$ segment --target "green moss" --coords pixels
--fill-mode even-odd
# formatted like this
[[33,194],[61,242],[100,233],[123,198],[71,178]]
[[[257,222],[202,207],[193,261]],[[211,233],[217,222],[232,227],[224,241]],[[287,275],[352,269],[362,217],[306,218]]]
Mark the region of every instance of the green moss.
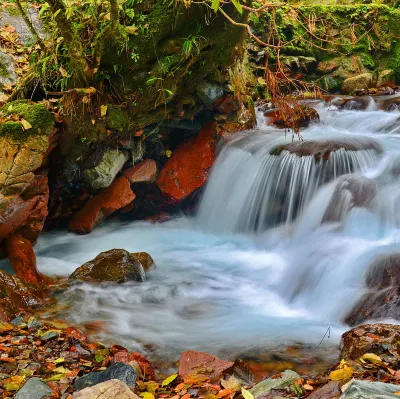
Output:
[[25,119],[33,127],[27,130],[24,130],[20,122],[11,121],[2,123],[0,126],[0,136],[26,137],[30,135],[48,135],[52,132],[54,125],[54,117],[43,104],[38,104],[30,102],[26,100],[19,100],[7,104],[0,108],[0,115],[7,117],[15,115],[21,119]]
[[114,107],[112,106],[108,106],[107,113],[106,121],[107,127],[108,128],[117,132],[122,133],[123,133],[128,129],[129,125],[129,121],[128,117],[124,111],[123,109]]

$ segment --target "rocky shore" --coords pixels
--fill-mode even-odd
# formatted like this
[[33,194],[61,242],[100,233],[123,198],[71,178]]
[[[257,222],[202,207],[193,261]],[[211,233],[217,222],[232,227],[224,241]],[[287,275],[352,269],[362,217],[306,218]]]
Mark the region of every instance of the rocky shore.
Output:
[[139,352],[130,352],[117,344],[109,347],[92,340],[77,329],[62,322],[44,322],[35,317],[22,315],[8,323],[0,322],[0,398],[35,399],[60,398],[65,399],[111,399],[115,398],[126,399],[142,397],[144,399],[163,398],[178,399],[182,398],[231,399],[235,398],[254,399],[306,398],[315,399],[330,399],[334,398],[351,399],[377,399],[396,398],[400,393],[399,346],[400,326],[380,324],[359,326],[343,334],[338,362],[322,375],[300,375],[294,370],[286,370],[267,378],[257,378],[251,365],[239,359],[223,360],[205,352],[189,351],[182,353],[174,374],[164,376]]

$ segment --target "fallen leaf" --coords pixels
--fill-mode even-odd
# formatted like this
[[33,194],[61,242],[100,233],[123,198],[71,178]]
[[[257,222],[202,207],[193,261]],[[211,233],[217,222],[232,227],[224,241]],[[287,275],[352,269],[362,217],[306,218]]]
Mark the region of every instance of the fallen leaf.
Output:
[[354,372],[354,370],[352,367],[346,366],[346,367],[331,372],[329,376],[329,379],[333,381],[337,381],[346,380],[351,378]]
[[242,395],[244,398],[245,399],[254,399],[254,398],[253,394],[249,391],[242,387],[241,389]]
[[155,399],[155,397],[152,393],[148,392],[144,392],[139,395],[142,397],[144,398],[142,399]]
[[107,113],[108,106],[106,105],[101,105],[101,117],[105,117]]
[[362,360],[367,361],[371,363],[378,363],[382,361],[381,357],[378,356],[378,355],[371,353],[365,353],[361,358]]
[[312,391],[314,389],[311,385],[307,384],[304,384],[303,387],[305,390]]
[[163,387],[164,387],[172,383],[178,376],[178,374],[174,374],[170,376],[165,379],[164,380],[161,385]]

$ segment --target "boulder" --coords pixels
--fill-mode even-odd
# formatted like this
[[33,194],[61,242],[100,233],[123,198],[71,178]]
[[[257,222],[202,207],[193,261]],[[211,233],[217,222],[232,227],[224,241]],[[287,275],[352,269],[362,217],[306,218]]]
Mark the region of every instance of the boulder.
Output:
[[22,311],[27,311],[42,306],[46,303],[45,293],[36,287],[31,285],[25,284],[18,278],[10,275],[6,272],[0,269],[0,320],[7,321],[11,321]]
[[378,192],[377,183],[373,180],[362,176],[346,175],[339,178],[323,219],[323,222],[337,222],[342,221],[346,214],[354,207],[361,207],[370,208],[374,203]]
[[218,358],[214,356],[204,352],[200,352],[191,350],[181,354],[178,373],[181,378],[187,377],[193,374],[205,374],[209,376],[211,380],[215,382],[219,380],[222,376],[224,371],[225,371],[234,365],[234,362],[225,361]]
[[131,203],[136,197],[136,196],[131,189],[129,180],[124,176],[120,176],[110,186],[94,196],[83,206],[83,208],[74,215],[68,225],[69,231],[79,234],[87,234],[93,231],[96,226],[113,213]]
[[149,380],[155,380],[155,369],[151,363],[146,357],[141,354],[137,352],[130,353],[127,351],[122,350],[115,353],[111,363],[121,363],[128,364],[132,365],[137,364],[142,378]]
[[353,308],[345,318],[345,322],[351,325],[354,325],[370,319],[393,319],[400,320],[400,297],[399,293],[400,281],[400,254],[394,254],[390,255],[384,255],[380,256],[373,261],[369,267],[366,277],[366,286],[368,290]]
[[6,239],[6,251],[16,276],[26,283],[31,284],[39,284],[43,283],[43,278],[38,271],[36,267],[36,257],[30,241],[18,235],[13,235]]
[[74,387],[75,391],[80,391],[85,388],[94,386],[101,383],[111,380],[118,380],[122,382],[128,386],[134,388],[136,384],[136,372],[134,368],[129,365],[122,363],[113,363],[109,368],[104,371],[98,372],[92,372],[85,375],[75,380]]
[[348,140],[344,139],[320,141],[308,141],[296,142],[276,147],[271,151],[271,155],[280,155],[283,151],[287,151],[300,157],[305,156],[313,156],[316,161],[325,160],[325,161],[329,159],[332,152],[334,152],[343,149],[347,151],[373,150],[377,153],[382,153],[382,150],[379,144],[374,140],[367,138],[353,140],[349,139]]
[[14,70],[14,59],[11,54],[4,53],[0,51],[0,90],[3,85],[12,85],[17,83],[18,79],[18,77]]
[[[53,115],[41,104],[36,104],[26,101],[15,101],[0,108],[0,114],[6,121],[0,123],[0,147],[4,150],[0,151],[0,241],[20,229],[18,233],[34,242],[43,226],[44,220],[47,215],[48,189],[48,183],[45,173],[37,173],[38,169],[42,167],[48,154],[49,147],[51,147],[51,138],[55,133]],[[21,121],[26,121],[31,127],[25,131]]]
[[20,390],[16,393],[15,398],[18,399],[41,399],[51,397],[53,392],[47,384],[37,377],[33,377],[28,380]]
[[396,357],[395,361],[398,362],[400,335],[400,325],[382,324],[368,324],[356,327],[351,330],[346,332],[342,335],[340,347],[341,347],[341,359],[348,360],[357,360],[366,353],[373,353],[378,355],[382,355],[386,354],[385,360],[389,361],[388,355]]
[[129,180],[131,184],[135,183],[144,182],[150,182],[154,180],[156,176],[157,172],[157,166],[155,161],[151,159],[147,159],[138,164],[131,168],[123,170],[122,175],[124,176]]
[[82,177],[87,186],[94,190],[98,190],[106,188],[110,186],[113,182],[115,178],[124,165],[128,159],[128,155],[124,152],[116,149],[108,149],[102,153],[102,157],[98,161],[97,165],[92,168],[83,170]]
[[144,252],[140,252],[136,253],[132,253],[131,256],[137,259],[142,265],[145,271],[147,272],[155,268],[155,263],[152,257],[148,253]]
[[283,389],[287,387],[295,382],[301,378],[297,373],[291,370],[286,370],[278,376],[266,379],[260,382],[253,387],[250,391],[254,398],[255,399],[261,398],[266,396],[272,389]]
[[373,83],[372,74],[370,73],[364,73],[359,75],[345,79],[343,83],[342,91],[347,94],[351,94],[357,91],[357,90],[361,90],[371,88]]
[[94,259],[81,266],[70,276],[70,280],[76,280],[92,282],[109,282],[122,283],[128,281],[136,281],[140,282],[145,281],[146,278],[144,268],[138,259],[127,251],[122,249],[113,249],[100,254]]
[[114,379],[86,388],[78,392],[75,392],[72,397],[74,399],[136,399],[140,399],[137,395],[133,393],[131,389],[126,384],[121,381],[116,379]]
[[202,83],[198,85],[197,90],[197,94],[201,102],[206,105],[210,105],[224,95],[223,87],[218,84],[206,81],[203,81]]
[[240,110],[241,105],[239,101],[235,95],[231,93],[231,94],[224,95],[224,96],[216,100],[213,104],[213,108],[217,110],[219,113],[226,114],[230,114],[232,113]]
[[394,394],[399,391],[399,385],[380,382],[367,381],[361,380],[351,380],[349,384],[343,387],[343,393],[340,399],[385,399],[398,398],[398,394]]
[[343,103],[339,108],[340,109],[353,110],[365,110],[375,101],[369,96],[363,96],[359,97],[355,97],[348,100]]
[[219,136],[216,123],[209,123],[202,128],[196,137],[192,138],[188,141],[176,149],[159,174],[157,180],[157,184],[163,194],[170,198],[171,202],[179,202],[187,197],[195,191],[203,186],[207,180],[210,169],[216,158],[216,147]]

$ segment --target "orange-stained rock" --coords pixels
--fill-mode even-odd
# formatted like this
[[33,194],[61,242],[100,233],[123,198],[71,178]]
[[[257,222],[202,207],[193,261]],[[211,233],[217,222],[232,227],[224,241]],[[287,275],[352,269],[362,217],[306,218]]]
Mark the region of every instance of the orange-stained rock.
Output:
[[212,382],[218,381],[222,376],[223,372],[233,366],[234,362],[225,361],[207,353],[194,351],[188,351],[181,354],[179,369],[179,373],[180,377],[184,378],[190,375],[195,374],[205,374],[209,376]]
[[209,171],[216,158],[216,146],[219,136],[217,129],[217,123],[213,122],[205,125],[200,131],[196,137],[192,138],[173,152],[171,157],[159,174],[157,180],[157,185],[163,193],[171,199],[171,202],[177,202],[187,197],[199,188],[203,186],[208,177]]
[[130,168],[123,171],[122,174],[124,176],[132,183],[147,182],[151,182],[156,177],[157,171],[157,166],[155,161],[151,159],[147,159],[142,162]]
[[214,108],[219,112],[225,114],[229,114],[234,112],[240,110],[241,106],[240,102],[234,94],[228,94],[216,100],[213,104]]
[[44,281],[36,267],[36,257],[30,241],[18,235],[13,235],[5,240],[6,249],[10,262],[17,277],[29,284],[40,284]]
[[143,377],[148,380],[155,380],[155,371],[153,366],[149,360],[144,356],[137,352],[130,353],[124,350],[115,353],[111,363],[123,363],[128,364],[132,362],[136,362],[139,366],[142,372]]
[[79,234],[88,234],[103,220],[116,211],[131,203],[136,197],[131,189],[129,180],[125,176],[120,176],[108,187],[92,198],[85,204],[83,208],[74,215],[68,226],[70,231]]

